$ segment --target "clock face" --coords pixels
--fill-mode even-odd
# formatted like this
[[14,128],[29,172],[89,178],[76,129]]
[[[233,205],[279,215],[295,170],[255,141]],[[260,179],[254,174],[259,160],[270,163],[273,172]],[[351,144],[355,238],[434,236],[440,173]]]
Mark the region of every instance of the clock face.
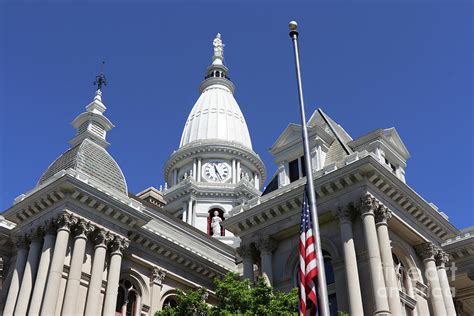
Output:
[[207,180],[213,182],[224,182],[230,178],[230,167],[227,163],[220,161],[212,161],[205,163],[203,166],[203,177]]

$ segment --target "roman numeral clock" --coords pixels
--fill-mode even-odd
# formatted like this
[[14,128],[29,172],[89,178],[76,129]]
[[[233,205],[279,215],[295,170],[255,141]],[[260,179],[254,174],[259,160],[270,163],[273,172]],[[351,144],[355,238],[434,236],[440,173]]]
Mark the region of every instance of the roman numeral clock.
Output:
[[204,164],[203,167],[203,174],[205,179],[211,182],[219,182],[223,183],[229,180],[231,175],[230,170],[230,166],[226,162],[215,160],[216,161],[211,161]]

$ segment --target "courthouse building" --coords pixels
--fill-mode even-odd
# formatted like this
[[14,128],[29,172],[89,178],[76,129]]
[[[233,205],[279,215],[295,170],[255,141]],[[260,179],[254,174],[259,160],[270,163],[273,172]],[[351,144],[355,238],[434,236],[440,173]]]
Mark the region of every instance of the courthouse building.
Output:
[[[203,288],[209,293],[204,299],[210,304],[217,303],[212,281],[232,271],[252,280],[260,275],[277,290],[286,291],[296,286],[300,214],[306,178],[300,125],[291,122],[269,149],[275,160],[266,188],[267,171],[260,157],[252,148],[251,134],[234,95],[234,84],[224,63],[222,39],[218,33],[213,43],[214,51],[211,63],[200,86],[201,93],[186,121],[179,146],[164,164],[165,184],[159,188],[150,187],[134,194],[128,191],[126,177],[108,151],[107,133],[115,126],[105,115],[102,86],[105,78],[102,74],[97,77],[98,88],[93,99],[72,123],[76,131],[67,150],[47,167],[32,189],[18,196],[0,218],[0,309],[4,315],[152,315],[166,306],[176,306],[176,290]],[[474,315],[474,229],[459,230],[449,222],[448,216],[406,184],[405,172],[417,172],[406,167],[410,154],[395,128],[380,128],[354,139],[342,127],[320,109],[316,109],[308,121],[312,162],[331,312],[344,311],[354,315]],[[368,130],[379,127],[365,121]]]

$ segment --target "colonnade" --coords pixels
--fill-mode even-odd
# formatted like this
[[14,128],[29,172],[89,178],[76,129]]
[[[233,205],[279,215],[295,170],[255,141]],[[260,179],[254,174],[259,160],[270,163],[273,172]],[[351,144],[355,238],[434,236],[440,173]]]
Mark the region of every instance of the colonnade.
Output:
[[85,309],[85,315],[101,315],[99,308],[101,304],[100,298],[106,257],[109,249],[110,262],[107,273],[107,286],[103,306],[103,315],[114,315],[120,274],[123,250],[128,247],[128,241],[67,212],[63,212],[56,218],[35,229],[29,234],[25,234],[18,239],[18,252],[4,309],[3,316],[18,315],[56,315],[69,239],[73,238],[72,254],[64,297],[60,305],[60,315],[77,315],[77,303],[83,266],[83,261],[88,241],[92,242],[95,247]]

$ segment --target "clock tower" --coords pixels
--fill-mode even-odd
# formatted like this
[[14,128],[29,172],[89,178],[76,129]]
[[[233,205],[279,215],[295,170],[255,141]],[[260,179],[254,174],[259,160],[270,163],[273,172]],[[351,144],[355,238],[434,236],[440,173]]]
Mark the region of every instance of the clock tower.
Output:
[[185,124],[179,148],[171,156],[165,165],[164,178],[168,185],[164,192],[166,203],[165,210],[191,225],[228,244],[234,244],[236,239],[231,233],[222,229],[219,223],[229,217],[229,211],[234,207],[260,195],[260,188],[266,177],[265,167],[259,156],[253,151],[250,136],[245,119],[233,95],[235,88],[228,75],[228,69],[224,64],[224,45],[218,33],[213,42],[214,52],[211,65],[207,69],[205,77],[200,86],[201,94],[192,109]]

